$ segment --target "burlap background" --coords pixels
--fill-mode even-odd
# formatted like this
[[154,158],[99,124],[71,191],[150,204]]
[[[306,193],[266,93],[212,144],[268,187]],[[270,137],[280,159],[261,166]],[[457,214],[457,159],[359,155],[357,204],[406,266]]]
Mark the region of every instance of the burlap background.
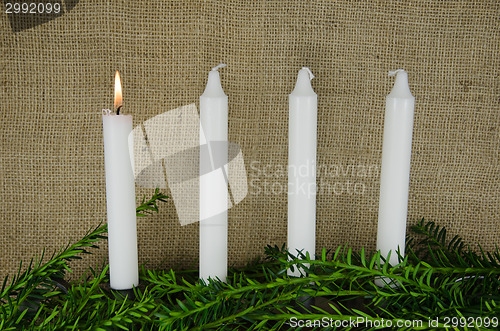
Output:
[[[198,102],[209,69],[222,61],[229,66],[221,71],[224,89],[229,96],[229,137],[243,148],[250,186],[248,198],[229,211],[229,265],[240,265],[263,252],[264,245],[286,242],[286,174],[280,172],[287,164],[288,96],[301,66],[309,66],[316,76],[312,83],[318,95],[318,165],[329,170],[318,177],[317,246],[330,248],[343,244],[373,249],[376,241],[376,225],[385,97],[394,81],[386,75],[389,69],[406,68],[416,103],[408,218],[411,225],[423,217],[447,226],[449,231],[488,249],[499,243],[500,123],[499,1],[371,1],[364,3],[352,1],[81,1],[69,13],[42,25],[14,34],[5,13],[0,13],[0,126],[1,240],[0,275],[14,272],[20,260],[26,261],[45,247],[48,253],[77,238],[106,218],[101,109],[112,106],[113,76],[117,68],[122,74],[125,108],[134,114],[134,126],[169,109]],[[155,267],[197,267],[198,223],[180,227],[172,201],[162,206],[160,215],[138,221],[140,262]],[[98,267],[108,255],[104,243],[101,250],[76,265],[75,277],[89,265]],[[151,194],[151,190],[137,190],[137,194]]]

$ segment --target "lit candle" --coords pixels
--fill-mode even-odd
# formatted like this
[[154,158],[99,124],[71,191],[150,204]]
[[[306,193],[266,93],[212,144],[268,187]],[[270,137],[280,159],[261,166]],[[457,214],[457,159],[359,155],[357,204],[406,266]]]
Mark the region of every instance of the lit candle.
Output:
[[117,290],[131,289],[139,284],[138,269],[137,235],[136,224],[135,189],[134,176],[132,162],[133,141],[132,130],[132,116],[120,114],[122,106],[122,97],[120,77],[117,70],[115,77],[115,103],[116,115],[109,110],[103,111],[104,154],[105,158],[106,192],[109,258],[110,288]]
[[[398,262],[398,250],[400,255],[404,257],[408,202],[409,182],[414,111],[414,98],[409,88],[407,74],[404,70],[400,69],[389,73],[391,76],[396,75],[395,83],[391,92],[386,98],[386,107],[383,140],[381,174],[377,242],[377,248],[385,259],[391,251],[389,263],[395,266]],[[377,280],[377,285],[384,285],[381,281]]]
[[199,258],[200,268],[199,272],[200,279],[206,281],[210,278],[226,281],[227,273],[227,231],[228,227],[227,220],[228,198],[227,173],[228,150],[227,146],[228,132],[228,98],[222,88],[218,69],[226,65],[220,65],[215,67],[209,72],[207,84],[204,92],[200,97],[200,205],[200,245]]
[[[295,88],[289,96],[289,151],[288,160],[289,164],[288,173],[288,252],[294,256],[309,253],[311,260],[315,258],[316,205],[316,160],[317,138],[317,94],[313,91],[310,80],[314,77],[308,68],[303,68],[299,71]],[[288,274],[294,276],[300,276],[302,271],[295,267],[294,271],[288,269]]]

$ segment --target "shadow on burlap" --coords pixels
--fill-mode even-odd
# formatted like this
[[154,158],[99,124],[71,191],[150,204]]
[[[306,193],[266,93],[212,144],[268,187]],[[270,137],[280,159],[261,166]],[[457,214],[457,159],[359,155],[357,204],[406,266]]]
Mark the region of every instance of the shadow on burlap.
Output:
[[[312,85],[318,95],[318,153],[317,250],[346,244],[375,249],[385,94],[389,93],[394,80],[387,76],[387,71],[404,67],[409,73],[410,86],[416,98],[408,220],[410,225],[425,217],[447,227],[450,234],[461,234],[468,242],[490,249],[499,243],[500,62],[500,5],[495,1],[465,1],[447,2],[415,1],[410,4],[344,1],[287,2],[279,1],[206,1],[98,2],[82,1],[55,20],[14,33],[5,12],[0,13],[0,134],[1,240],[0,275],[14,272],[20,260],[27,261],[45,248],[49,253],[79,238],[90,228],[105,220],[106,214],[101,109],[112,107],[114,71],[121,70],[124,93],[124,109],[134,115],[134,126],[170,109],[198,102],[210,68],[222,62],[229,66],[220,71],[224,88],[229,97],[229,139],[242,147],[247,175],[249,195],[229,211],[229,265],[242,265],[263,252],[265,244],[280,245],[286,241],[286,186],[288,99],[300,67],[308,66],[316,76]],[[198,224],[180,226],[173,201],[161,206],[160,215],[138,219],[140,262],[156,268],[197,268]],[[99,250],[75,265],[74,279],[90,266],[99,267],[106,261],[107,249],[105,241]],[[154,190],[137,188],[137,196],[150,195]]]

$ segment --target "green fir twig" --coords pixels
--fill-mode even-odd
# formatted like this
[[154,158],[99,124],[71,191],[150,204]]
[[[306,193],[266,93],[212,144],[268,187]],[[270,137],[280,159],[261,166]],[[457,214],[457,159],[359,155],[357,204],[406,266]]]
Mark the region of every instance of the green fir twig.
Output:
[[[0,298],[0,329],[18,328],[52,330],[73,329],[85,330],[134,329],[185,330],[283,330],[303,326],[311,330],[347,330],[351,329],[372,330],[391,324],[390,329],[402,322],[398,329],[418,330],[446,328],[446,318],[468,323],[464,326],[449,324],[449,329],[490,329],[499,325],[500,305],[500,254],[498,249],[487,253],[480,248],[475,252],[457,236],[448,241],[445,230],[435,223],[422,220],[415,226],[407,240],[407,255],[395,266],[385,263],[379,252],[355,251],[345,245],[330,252],[324,249],[316,259],[311,259],[308,254],[291,257],[284,247],[271,246],[265,247],[265,256],[242,268],[231,268],[226,284],[218,281],[200,282],[196,271],[152,270],[142,267],[140,273],[140,287],[135,289],[135,300],[130,300],[112,295],[105,285],[109,282],[107,274],[108,266],[103,266],[98,273],[91,269],[91,276],[65,290],[58,288],[52,277],[62,277],[68,268],[66,262],[85,252],[104,236],[105,226],[98,227],[75,244],[67,247],[43,264],[37,258],[26,271],[18,273],[10,283],[4,282]],[[157,190],[148,202],[144,197],[137,213],[147,214],[158,211],[157,201],[165,201],[166,197]],[[306,273],[300,278],[287,276],[287,269],[299,268]],[[391,286],[380,287],[375,284],[376,279],[388,281]],[[420,321],[422,324],[407,326],[408,321]],[[361,322],[353,327],[352,321]]]
[[167,196],[160,192],[158,188],[157,187],[152,197],[147,201],[145,201],[145,194],[143,197],[141,204],[136,208],[136,212],[138,217],[145,217],[154,213],[158,213],[159,211],[158,207],[157,202],[167,202],[168,196]]
[[[110,281],[104,277],[108,267],[103,268],[99,276],[91,269],[93,277],[88,284],[86,279],[83,284],[76,285],[69,290],[63,287],[60,282],[64,277],[66,272],[71,270],[68,263],[73,260],[81,259],[81,254],[91,254],[90,249],[99,247],[95,244],[102,239],[107,239],[107,224],[101,225],[87,232],[82,239],[73,244],[69,244],[58,252],[52,254],[48,261],[43,262],[45,252],[44,250],[39,258],[34,257],[24,271],[21,261],[18,272],[9,282],[9,277],[5,276],[0,293],[0,330],[17,329],[17,325],[23,325],[30,320],[29,327],[47,328],[50,322],[62,319],[62,324],[66,325],[68,321],[68,311],[75,307],[69,307],[69,303],[74,303],[78,306],[76,320],[83,321],[82,317],[83,307],[89,308],[88,303],[89,298],[96,299],[104,295],[94,293],[100,284]],[[150,214],[158,211],[157,201],[166,202],[167,197],[156,189],[150,200],[142,202],[136,209],[137,216],[144,216],[143,212]],[[66,302],[60,307],[57,303],[62,296]],[[78,295],[90,291],[86,297]],[[97,314],[97,319],[107,315]],[[111,324],[119,327],[119,323]],[[110,311],[116,313],[115,308]]]
[[4,279],[0,295],[0,329],[15,329],[15,326],[25,320],[30,318],[41,307],[46,307],[53,297],[55,297],[63,293],[61,289],[57,286],[57,279],[63,278],[66,271],[70,270],[68,263],[73,260],[80,259],[80,254],[90,254],[89,248],[99,248],[96,244],[100,240],[105,238],[106,227],[101,225],[90,231],[81,239],[74,244],[68,245],[50,257],[47,262],[43,262],[44,252],[41,257],[32,259],[24,271],[21,262],[18,272],[9,283],[8,275]]

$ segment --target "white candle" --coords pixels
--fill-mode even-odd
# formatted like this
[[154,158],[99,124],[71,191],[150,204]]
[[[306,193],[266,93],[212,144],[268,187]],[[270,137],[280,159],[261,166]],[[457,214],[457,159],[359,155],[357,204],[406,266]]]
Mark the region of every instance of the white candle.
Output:
[[207,84],[204,92],[200,97],[200,219],[200,233],[199,272],[200,279],[206,281],[210,278],[219,279],[225,282],[227,277],[227,231],[228,227],[227,220],[228,199],[227,170],[228,150],[227,146],[228,132],[228,98],[222,88],[219,73],[217,69],[226,65],[219,65],[209,72]]
[[[380,250],[382,257],[386,258],[391,251],[389,263],[395,266],[398,262],[398,250],[400,255],[404,257],[408,202],[409,182],[411,153],[414,110],[414,98],[409,88],[407,74],[404,70],[400,69],[389,74],[397,76],[391,93],[386,97],[386,109],[384,126],[381,173],[377,242],[377,250]],[[384,285],[378,279],[378,285]]]
[[[107,214],[109,258],[110,287],[117,290],[130,289],[139,284],[136,220],[135,191],[134,177],[131,154],[133,150],[132,127],[132,115],[115,114],[107,110],[103,115],[104,152],[105,162]],[[115,77],[115,107],[118,112],[121,107],[121,86],[118,71]]]
[[[289,96],[289,148],[288,189],[288,252],[297,257],[301,251],[304,255],[309,252],[311,260],[315,258],[316,204],[316,160],[317,138],[317,94],[313,91],[310,81],[314,76],[308,68],[303,68],[299,71],[295,88]],[[295,267],[293,272],[288,269],[288,274],[294,276],[300,276],[302,271]]]

